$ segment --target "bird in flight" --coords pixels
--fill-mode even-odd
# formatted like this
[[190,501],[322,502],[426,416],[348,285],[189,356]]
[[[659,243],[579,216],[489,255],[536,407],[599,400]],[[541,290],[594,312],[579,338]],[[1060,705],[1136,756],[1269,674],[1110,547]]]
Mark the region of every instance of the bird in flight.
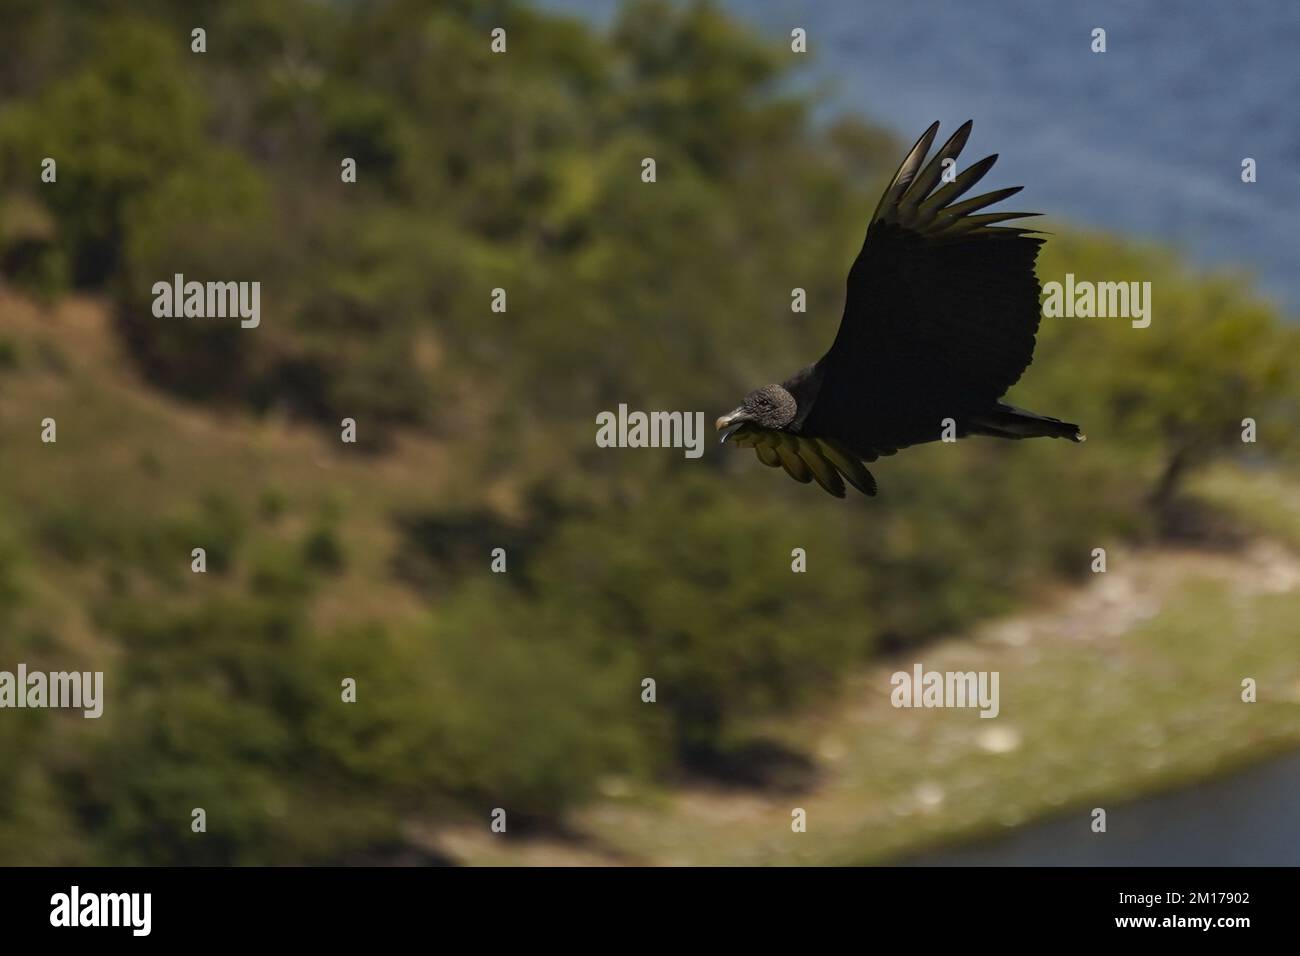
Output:
[[880,200],[848,276],[846,304],[836,338],[827,354],[780,384],[765,385],[747,394],[739,407],[715,420],[722,440],[753,448],[764,465],[782,468],[801,484],[815,480],[830,494],[843,498],[846,482],[872,497],[878,485],[864,464],[908,446],[952,436],[985,435],[1011,439],[1045,436],[1085,441],[1077,425],[1023,410],[999,400],[1031,363],[1040,314],[1040,290],[1034,263],[1043,240],[1032,229],[995,225],[1037,214],[1013,212],[975,213],[1014,194],[1023,187],[999,189],[957,203],[994,165],[996,153],[954,175],[955,161],[969,137],[973,122],[968,121],[926,162],[940,124],[932,124],[909,151]]

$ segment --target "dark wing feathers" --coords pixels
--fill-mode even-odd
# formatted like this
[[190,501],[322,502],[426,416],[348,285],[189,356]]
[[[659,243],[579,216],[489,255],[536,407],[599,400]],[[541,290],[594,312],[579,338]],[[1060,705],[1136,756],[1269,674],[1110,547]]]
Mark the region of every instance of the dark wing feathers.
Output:
[[911,184],[919,167],[930,147],[940,125],[936,120],[922,135],[904,159],[898,170],[883,194],[872,218],[873,222],[883,216],[887,210],[896,207],[907,189]]
[[949,205],[943,208],[936,218],[940,222],[950,222],[958,218],[1019,193],[1024,187],[1017,186],[992,191],[962,202]]
[[997,156],[986,157],[943,184],[944,159],[956,159],[969,137],[971,123],[966,123],[926,162],[938,125],[931,126],[907,155],[883,195],[849,275],[845,310],[834,345],[813,369],[820,385],[798,431],[806,436],[834,438],[861,459],[938,437],[942,419],[993,403],[1015,383],[1031,361],[1040,312],[1040,290],[1033,266],[1042,240],[1029,229],[996,225],[1035,214],[1012,212],[973,213],[1019,192],[1019,187],[1000,189],[956,203],[992,166]]
[[956,199],[963,195],[981,179],[995,163],[998,157],[996,153],[980,160],[957,175],[952,182],[944,185],[923,202],[922,206],[932,212],[947,206]]
[[955,161],[967,141],[973,124],[969,121],[959,128],[940,149],[920,173],[914,177],[899,200],[897,206],[899,214],[911,220],[913,212],[938,183],[944,171],[944,160]]

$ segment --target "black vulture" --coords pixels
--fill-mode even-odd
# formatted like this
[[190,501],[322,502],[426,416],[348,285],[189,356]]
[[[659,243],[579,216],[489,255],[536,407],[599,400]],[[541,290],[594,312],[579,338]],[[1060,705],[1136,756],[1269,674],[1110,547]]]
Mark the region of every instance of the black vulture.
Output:
[[1037,214],[1012,212],[975,213],[1020,191],[1020,187],[1004,188],[957,203],[994,165],[996,153],[955,175],[955,162],[973,127],[969,120],[926,163],[939,123],[932,124],[909,151],[880,200],[848,276],[845,308],[834,344],[822,358],[785,381],[752,390],[737,408],[715,421],[724,441],[754,447],[760,460],[805,484],[814,479],[831,495],[845,497],[844,479],[866,495],[876,494],[876,481],[863,464],[911,445],[974,434],[1013,439],[1043,436],[1083,441],[1079,426],[1024,410],[999,401],[1030,364],[1040,317],[1040,290],[1034,263],[1043,240],[1031,229],[996,224]]

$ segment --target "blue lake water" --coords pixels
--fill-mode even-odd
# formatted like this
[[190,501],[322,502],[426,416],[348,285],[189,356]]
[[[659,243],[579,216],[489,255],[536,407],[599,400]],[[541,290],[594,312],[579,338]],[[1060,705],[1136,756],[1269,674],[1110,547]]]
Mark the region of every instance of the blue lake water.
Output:
[[1192,787],[1123,804],[1105,803],[1108,830],[1103,834],[1091,832],[1089,807],[970,844],[922,854],[904,862],[917,865],[1004,866],[1028,865],[1183,866],[1300,866],[1300,754],[1293,755]]
[[[775,40],[802,26],[809,33],[808,80],[828,87],[828,109],[858,112],[891,128],[910,143],[935,118],[948,130],[971,117],[976,126],[965,156],[1001,153],[990,185],[1024,184],[1024,206],[1078,223],[1159,240],[1182,249],[1198,266],[1244,267],[1257,276],[1259,286],[1293,314],[1300,313],[1300,240],[1300,3],[1242,0],[1227,3],[1138,0],[995,0],[986,3],[961,0],[725,0],[721,5]],[[620,6],[613,0],[546,0],[544,5],[605,23]],[[1241,183],[1242,158],[1256,159],[1258,182]],[[1106,29],[1107,53],[1092,53],[1093,28]]]

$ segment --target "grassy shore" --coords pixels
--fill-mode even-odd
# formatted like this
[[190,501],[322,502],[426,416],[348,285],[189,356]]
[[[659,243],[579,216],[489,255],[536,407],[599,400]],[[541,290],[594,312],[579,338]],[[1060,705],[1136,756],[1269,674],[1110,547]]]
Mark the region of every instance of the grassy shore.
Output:
[[[1158,547],[1110,554],[1108,569],[1081,588],[1044,593],[1032,608],[855,674],[833,700],[765,730],[816,760],[816,782],[794,793],[695,785],[641,792],[610,780],[607,799],[573,816],[573,839],[495,839],[474,828],[433,829],[428,836],[440,847],[468,863],[830,864],[887,862],[930,847],[994,833],[1050,815],[1075,812],[1084,828],[1095,805],[1115,809],[1128,799],[1210,778],[1300,745],[1300,559],[1293,547],[1300,542],[1297,482],[1223,467],[1197,483],[1198,497],[1239,513],[1244,524],[1270,531],[1228,551]],[[897,710],[890,705],[890,674],[920,661],[929,670],[995,670],[1001,673],[1001,714],[982,720],[974,710]],[[1242,679],[1257,681],[1258,702],[1242,702]],[[791,832],[793,809],[807,811],[807,833]]]

